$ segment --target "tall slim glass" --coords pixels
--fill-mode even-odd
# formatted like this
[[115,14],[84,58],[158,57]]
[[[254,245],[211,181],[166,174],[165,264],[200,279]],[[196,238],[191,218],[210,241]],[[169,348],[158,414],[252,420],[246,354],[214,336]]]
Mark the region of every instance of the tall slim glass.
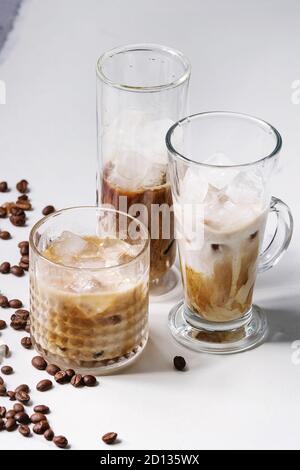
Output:
[[[176,249],[173,214],[169,209],[172,205],[172,198],[167,172],[168,155],[165,145],[165,135],[169,127],[186,114],[187,97],[190,72],[190,65],[187,59],[179,52],[164,46],[152,44],[135,44],[114,49],[102,55],[97,64],[97,79],[98,155],[99,165],[97,189],[99,203],[109,204],[116,208],[140,219],[149,229],[151,235],[150,250],[150,267],[151,295],[159,295],[170,291],[176,282],[176,277],[170,269],[175,261]],[[163,231],[163,225],[168,226],[169,230]]]
[[[181,120],[168,131],[166,141],[169,153],[170,175],[174,203],[176,234],[178,239],[184,290],[184,301],[175,306],[170,313],[169,322],[172,333],[176,339],[187,346],[197,350],[216,353],[231,353],[249,349],[263,340],[268,332],[265,314],[251,302],[257,273],[271,268],[279,259],[288,246],[291,238],[293,225],[290,210],[282,201],[270,195],[270,181],[278,159],[282,143],[279,132],[268,123],[247,115],[225,112],[213,112],[194,115]],[[270,211],[277,216],[277,225],[272,239],[262,251],[266,223]]]

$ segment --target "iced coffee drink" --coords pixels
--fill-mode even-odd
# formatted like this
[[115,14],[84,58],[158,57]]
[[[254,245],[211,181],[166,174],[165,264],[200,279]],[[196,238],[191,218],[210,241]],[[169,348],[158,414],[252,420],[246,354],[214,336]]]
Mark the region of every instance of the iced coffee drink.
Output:
[[[256,277],[257,262],[263,237],[267,214],[259,197],[255,202],[255,194],[251,193],[247,194],[247,186],[245,182],[241,194],[238,187],[243,176],[237,175],[230,186],[223,188],[214,186],[203,179],[202,183],[203,199],[195,215],[199,220],[197,235],[189,233],[188,224],[181,235],[180,248],[182,271],[185,288],[186,304],[191,311],[205,320],[213,322],[227,322],[241,317],[251,309],[253,289]],[[190,186],[190,177],[188,173],[183,184]],[[252,200],[247,205],[247,198]]]
[[103,136],[103,146],[107,157],[101,173],[100,190],[100,197],[101,203],[110,205],[119,210],[126,211],[143,222],[148,228],[151,237],[150,246],[150,281],[154,284],[159,281],[175,262],[176,252],[176,244],[174,236],[174,215],[172,209],[172,197],[170,185],[167,176],[167,153],[164,141],[165,133],[173,122],[169,120],[158,120],[144,113],[131,111],[123,114],[118,119]]
[[144,348],[148,335],[148,284],[149,268],[147,264],[147,253],[143,253],[142,242],[131,243],[116,237],[79,234],[66,230],[41,245],[40,258],[33,259],[31,274],[31,334],[35,348],[50,362],[57,364],[63,368],[70,367],[76,370],[91,370],[95,373],[119,367],[132,361]]

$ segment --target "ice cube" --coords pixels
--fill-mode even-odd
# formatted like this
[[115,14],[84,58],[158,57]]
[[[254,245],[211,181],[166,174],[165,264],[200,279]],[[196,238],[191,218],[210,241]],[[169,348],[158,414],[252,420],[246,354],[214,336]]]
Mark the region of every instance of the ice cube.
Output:
[[237,204],[255,204],[263,202],[264,188],[263,175],[259,175],[259,172],[253,171],[245,170],[247,171],[240,171],[235,177],[229,186],[227,187],[226,192],[231,201]]
[[180,196],[180,200],[184,203],[198,204],[203,202],[207,194],[208,188],[208,184],[199,170],[195,169],[189,168],[186,172],[184,177],[181,183]]
[[211,185],[218,189],[224,189],[234,179],[238,172],[238,170],[232,166],[235,163],[222,153],[215,153],[203,162],[204,163],[210,166],[206,166],[198,167],[203,179],[204,179]]
[[137,137],[136,143],[137,152],[141,154],[146,160],[153,164],[167,165],[168,161],[168,156],[165,141],[165,137],[168,130],[174,123],[171,119],[156,119],[151,116],[145,116],[145,120],[141,123]]
[[88,242],[78,235],[69,231],[63,231],[59,237],[53,242],[52,249],[54,255],[61,259],[63,263],[64,259],[68,261],[71,257],[78,256],[82,251],[88,247]]

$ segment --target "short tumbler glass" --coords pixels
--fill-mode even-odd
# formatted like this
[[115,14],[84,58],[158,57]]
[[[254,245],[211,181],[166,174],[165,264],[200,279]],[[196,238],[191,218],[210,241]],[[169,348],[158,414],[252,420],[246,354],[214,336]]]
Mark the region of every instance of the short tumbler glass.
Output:
[[30,268],[31,336],[35,348],[48,362],[57,364],[60,368],[72,368],[79,372],[98,374],[113,371],[131,363],[136,359],[145,347],[148,337],[149,257],[148,231],[145,226],[127,214],[103,207],[76,207],[62,210],[40,220],[33,228],[30,235]]
[[[215,353],[233,353],[248,349],[261,342],[267,335],[267,323],[265,315],[252,301],[257,272],[267,270],[275,264],[286,249],[291,239],[293,223],[289,208],[280,200],[270,195],[270,180],[276,165],[281,147],[281,137],[276,129],[264,121],[247,115],[227,112],[209,112],[190,116],[180,121],[169,130],[166,139],[169,155],[169,170],[174,204],[176,235],[178,241],[184,290],[184,300],[172,309],[169,319],[170,328],[175,338],[182,343],[197,350]],[[263,248],[265,227],[270,211],[277,217],[276,229],[269,243]]]

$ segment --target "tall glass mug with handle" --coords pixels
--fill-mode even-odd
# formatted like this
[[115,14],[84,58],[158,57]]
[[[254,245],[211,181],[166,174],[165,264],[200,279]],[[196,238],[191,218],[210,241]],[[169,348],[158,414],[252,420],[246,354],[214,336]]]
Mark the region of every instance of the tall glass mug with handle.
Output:
[[[172,309],[169,316],[169,324],[172,334],[178,341],[195,350],[216,353],[234,353],[249,349],[261,342],[267,335],[267,322],[264,312],[251,302],[257,273],[265,271],[274,266],[288,246],[291,238],[293,225],[292,216],[288,206],[278,199],[270,196],[270,180],[277,163],[282,141],[279,132],[268,123],[248,115],[226,112],[209,112],[190,116],[173,125],[167,133],[166,140],[169,156],[169,168],[174,204],[176,235],[179,246],[181,269],[184,287],[184,300]],[[263,242],[266,223],[270,212],[277,216],[277,225],[272,239],[265,248]]]
[[[149,229],[151,237],[150,250],[150,286],[152,295],[160,295],[169,291],[175,286],[178,277],[174,271],[170,271],[176,256],[176,244],[174,238],[174,225],[173,212],[169,210],[173,203],[167,173],[168,156],[165,144],[165,135],[169,127],[186,114],[187,97],[190,72],[190,62],[179,52],[164,46],[149,44],[135,44],[114,49],[102,55],[97,63],[97,81],[98,153],[99,165],[97,191],[99,204],[109,204],[118,209],[140,219]],[[169,228],[163,231],[163,225]]]

